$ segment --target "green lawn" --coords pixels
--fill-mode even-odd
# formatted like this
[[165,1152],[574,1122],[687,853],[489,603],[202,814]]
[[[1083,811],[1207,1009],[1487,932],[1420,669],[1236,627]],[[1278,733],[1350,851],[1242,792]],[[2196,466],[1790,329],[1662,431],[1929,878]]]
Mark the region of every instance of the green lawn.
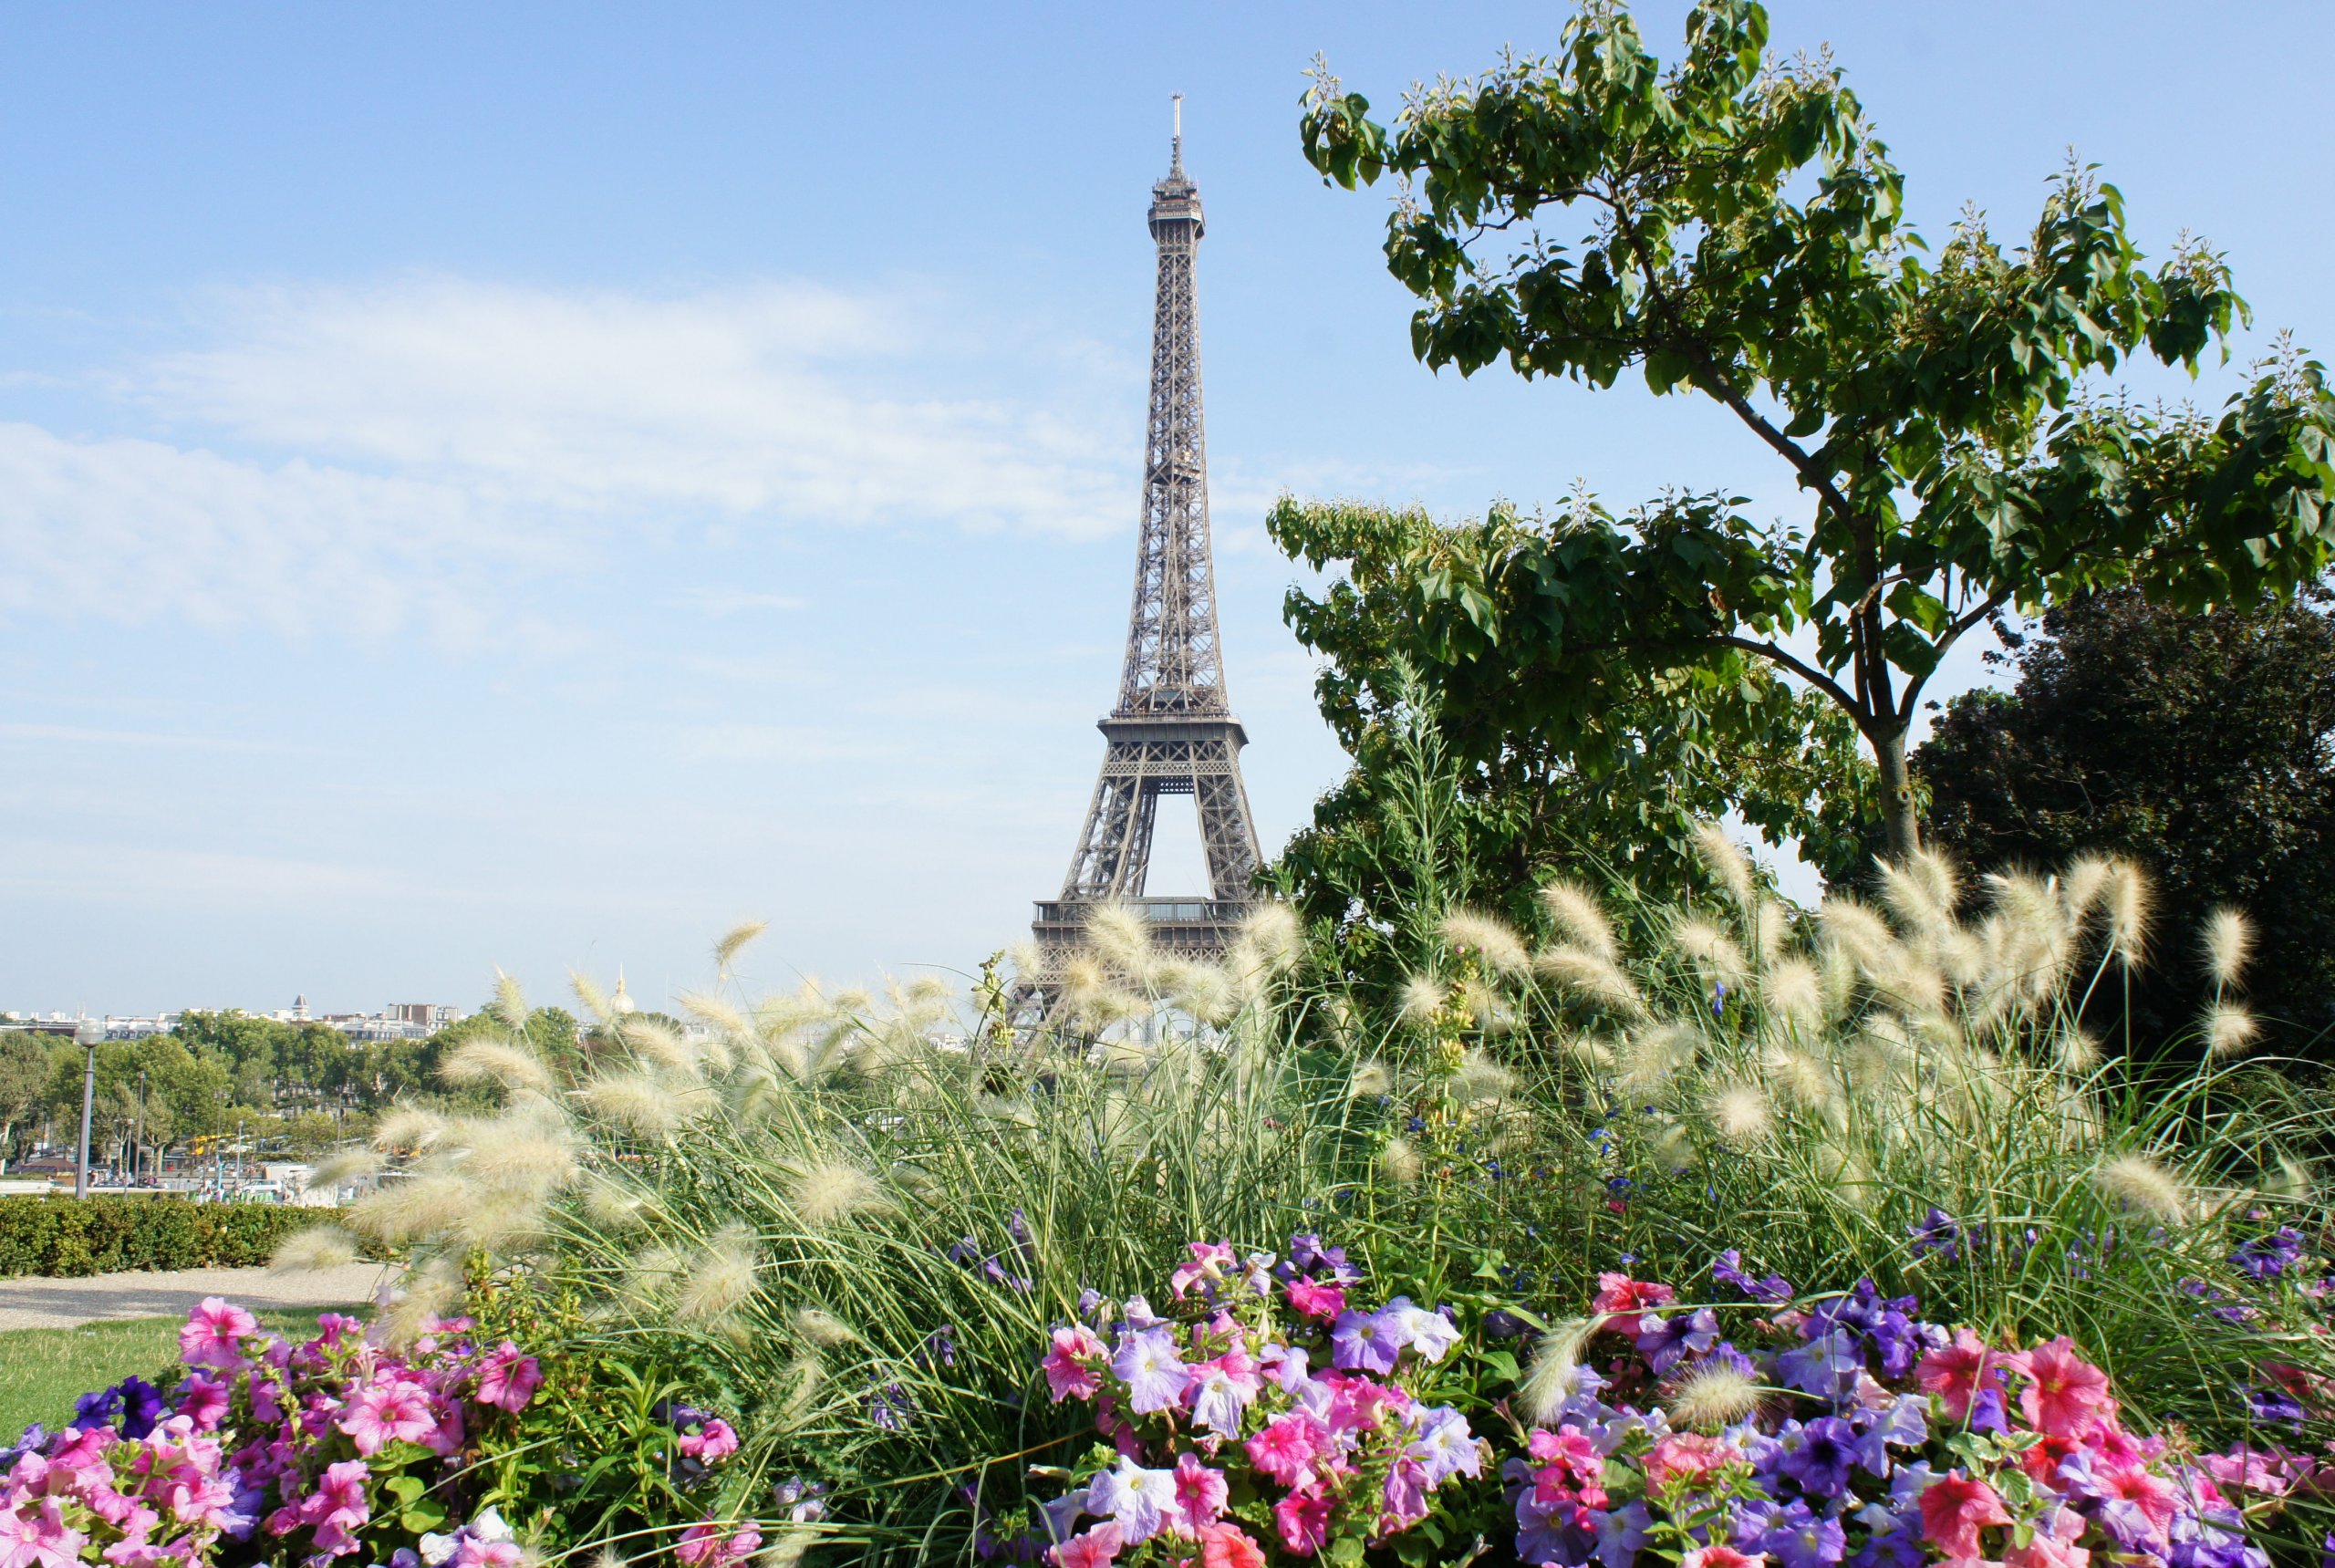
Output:
[[[0,1333],[0,1446],[11,1442],[27,1422],[39,1421],[54,1428],[70,1418],[74,1400],[81,1394],[112,1385],[131,1373],[150,1378],[175,1362],[180,1317],[154,1317],[108,1322],[65,1329],[30,1329]],[[256,1314],[265,1327],[288,1335],[313,1336],[317,1314],[327,1310],[362,1314],[366,1307],[353,1305],[262,1312]]]

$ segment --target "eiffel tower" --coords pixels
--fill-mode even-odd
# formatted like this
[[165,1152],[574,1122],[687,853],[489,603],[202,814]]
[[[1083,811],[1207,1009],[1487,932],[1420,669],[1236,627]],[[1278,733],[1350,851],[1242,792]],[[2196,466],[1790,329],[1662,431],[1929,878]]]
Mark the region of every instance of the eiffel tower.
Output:
[[[1220,955],[1252,901],[1249,884],[1261,859],[1238,761],[1247,732],[1230,711],[1223,672],[1213,584],[1195,284],[1195,254],[1205,226],[1198,189],[1186,175],[1181,156],[1180,95],[1177,95],[1171,171],[1154,185],[1147,222],[1158,251],[1143,499],[1129,632],[1116,706],[1098,722],[1107,751],[1060,898],[1036,903],[1033,931],[1053,971],[1080,940],[1086,916],[1096,904],[1116,901],[1142,913],[1161,949],[1194,958]],[[1145,897],[1158,801],[1166,795],[1193,797],[1211,886],[1207,896]]]

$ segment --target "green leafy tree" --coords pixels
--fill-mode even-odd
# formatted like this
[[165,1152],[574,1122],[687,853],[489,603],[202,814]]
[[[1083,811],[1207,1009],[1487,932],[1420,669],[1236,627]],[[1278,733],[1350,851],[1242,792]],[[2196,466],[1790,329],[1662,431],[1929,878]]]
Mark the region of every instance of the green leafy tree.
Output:
[[0,1033],[0,1158],[13,1158],[17,1134],[35,1117],[41,1106],[49,1077],[49,1053],[44,1041],[22,1033]]
[[[1624,520],[1580,502],[1542,527],[1470,539],[1454,532],[1406,564],[1398,585],[1422,616],[1452,600],[1477,624],[1490,687],[1512,689],[1514,722],[1570,754],[1622,693],[1694,670],[1718,692],[1759,665],[1824,698],[1852,722],[1874,757],[1889,846],[1901,853],[1919,840],[1905,742],[1924,686],[1954,642],[2005,607],[2039,607],[2085,589],[2133,585],[2157,602],[2195,608],[2293,592],[2335,552],[2335,410],[2318,366],[2288,357],[2231,399],[2218,418],[2143,408],[2111,395],[2119,369],[2140,355],[2194,372],[2247,312],[2218,254],[2185,241],[2153,273],[2129,238],[2121,194],[2072,167],[2056,182],[2025,244],[2008,250],[1969,215],[1932,262],[1902,215],[1902,181],[1840,72],[1826,62],[1767,63],[1768,19],[1752,0],[1705,0],[1687,19],[1685,58],[1666,71],[1618,5],[1586,7],[1551,57],[1516,57],[1483,78],[1420,90],[1389,130],[1323,71],[1305,100],[1303,150],[1325,178],[1350,188],[1393,172],[1405,183],[1385,248],[1391,273],[1421,299],[1411,337],[1423,362],[1470,373],[1501,359],[1526,378],[1564,376],[1603,388],[1633,372],[1657,394],[1698,393],[1730,411],[1811,498],[1806,521],[1759,523],[1722,494],[1668,494]],[[1325,557],[1371,509],[1283,501],[1274,528],[1284,545]],[[1518,591],[1468,599],[1470,578],[1497,576]],[[1740,712],[1718,702],[1707,711],[1722,743]]]
[[2216,905],[2246,909],[2259,928],[2259,952],[2247,971],[2247,992],[2278,1044],[2296,1049],[2335,1024],[2335,619],[2328,589],[2315,587],[2290,607],[2194,617],[2164,610],[2130,589],[2075,598],[2050,610],[2037,635],[2016,639],[2016,690],[1972,692],[1950,703],[1914,763],[1931,796],[1934,836],[1974,865],[2058,865],[2086,850],[2121,854],[2152,869],[2161,897],[2157,925],[2185,944],[2161,943],[2130,992],[2134,1039],[2164,1042],[2191,1025],[2200,986],[2197,952],[2185,945]]
[[1292,589],[1285,612],[1301,642],[1323,659],[1316,699],[1354,765],[1286,849],[1277,867],[1285,889],[1314,921],[1332,920],[1356,943],[1430,898],[1395,847],[1417,805],[1409,786],[1422,723],[1432,725],[1437,769],[1449,775],[1452,798],[1439,826],[1467,898],[1525,920],[1535,886],[1555,868],[1629,881],[1648,896],[1671,896],[1700,882],[1690,846],[1695,825],[1733,813],[1774,838],[1796,837],[1821,865],[1864,854],[1861,825],[1873,812],[1871,770],[1858,754],[1856,731],[1829,704],[1753,666],[1636,671],[1562,726],[1518,689],[1488,626],[1531,611],[1538,579],[1511,569],[1536,528],[1503,507],[1482,524],[1440,526],[1420,512],[1313,514],[1294,527],[1285,508],[1271,523],[1284,547],[1319,566],[1335,558],[1346,571],[1318,597]]

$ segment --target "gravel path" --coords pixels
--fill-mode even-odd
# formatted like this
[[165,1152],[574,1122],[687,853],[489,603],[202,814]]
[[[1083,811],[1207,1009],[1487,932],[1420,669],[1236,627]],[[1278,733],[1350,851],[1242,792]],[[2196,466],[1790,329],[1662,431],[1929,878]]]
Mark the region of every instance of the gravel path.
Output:
[[342,1305],[370,1302],[390,1268],[379,1263],[359,1263],[322,1270],[279,1273],[262,1268],[124,1272],[74,1279],[22,1278],[0,1281],[0,1331],[30,1328],[58,1328],[101,1321],[159,1316],[181,1316],[206,1296],[219,1295],[253,1309]]

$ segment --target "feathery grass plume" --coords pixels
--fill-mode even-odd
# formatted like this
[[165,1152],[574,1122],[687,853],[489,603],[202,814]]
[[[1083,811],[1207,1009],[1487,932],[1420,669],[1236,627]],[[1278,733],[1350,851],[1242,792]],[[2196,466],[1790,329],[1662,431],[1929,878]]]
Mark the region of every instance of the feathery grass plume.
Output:
[[1168,999],[1172,1004],[1202,1024],[1213,1027],[1225,1023],[1239,1008],[1239,992],[1232,976],[1216,964],[1193,963],[1176,966],[1180,971],[1168,988]]
[[699,1052],[670,1025],[636,1014],[624,1015],[613,1027],[613,1032],[637,1057],[678,1074],[696,1075],[701,1069]]
[[1482,977],[1470,976],[1458,987],[1458,997],[1460,1011],[1479,1029],[1488,1033],[1504,1033],[1513,1028],[1518,1021],[1515,1008]]
[[2053,1060],[2061,1070],[2071,1075],[2085,1075],[2097,1067],[2102,1058],[2102,1047],[2097,1039],[2080,1026],[2070,1025],[2056,1033],[2052,1044]]
[[1539,1339],[1533,1360],[1519,1388],[1518,1406],[1528,1421],[1535,1424],[1552,1423],[1559,1410],[1580,1391],[1582,1371],[1581,1352],[1599,1324],[1596,1317],[1583,1317],[1559,1322]]
[[2218,906],[2209,913],[2200,936],[2207,976],[2218,989],[2236,986],[2254,952],[2257,937],[2252,920],[2238,909]]
[[1739,985],[1749,970],[1743,953],[1732,939],[1716,923],[1697,916],[1682,914],[1672,923],[1671,939],[1677,950],[1692,961],[1707,978],[1718,980],[1732,987]]
[[684,1012],[721,1033],[742,1039],[752,1036],[756,1032],[743,1012],[718,995],[699,992],[683,992],[675,999]]
[[2017,967],[2008,960],[1999,938],[2004,929],[1999,923],[1989,922],[1995,940],[1990,942],[1988,929],[1974,930],[1957,922],[1928,935],[1924,943],[1941,979],[1955,986],[1967,989],[1984,986],[1993,975],[1997,980],[1996,990],[2010,990],[2001,983],[2004,971]]
[[1255,952],[1266,971],[1276,975],[1293,968],[1304,954],[1304,931],[1295,909],[1280,901],[1266,901],[1254,906],[1240,922],[1240,938]]
[[1824,943],[1837,950],[1859,971],[1867,973],[1900,963],[1898,938],[1877,911],[1852,897],[1829,897],[1817,908],[1816,918]]
[[492,1188],[477,1192],[451,1226],[452,1232],[470,1246],[496,1252],[541,1238],[545,1227],[545,1210],[541,1199],[522,1191]]
[[2081,928],[2097,909],[2103,907],[2110,899],[2115,877],[2114,862],[2105,857],[2086,854],[2070,861],[2055,882],[2060,905],[2069,926]]
[[1769,1077],[1780,1092],[1804,1106],[1816,1109],[1829,1106],[1836,1097],[1836,1087],[1831,1075],[1809,1053],[1792,1048],[1769,1052],[1762,1064]]
[[1555,927],[1572,945],[1611,964],[1618,960],[1619,949],[1613,927],[1599,899],[1579,882],[1560,877],[1541,888],[1539,897]]
[[1915,851],[1901,860],[1878,862],[1882,900],[1903,927],[1921,936],[1933,936],[1955,925],[1959,888],[1949,865],[1941,858],[1924,851]]
[[2128,970],[2144,963],[2154,904],[2153,888],[2144,873],[2130,861],[2119,859],[2111,862],[2112,875],[2105,899],[2108,915],[2109,950],[2120,964]]
[[461,1259],[439,1256],[407,1272],[400,1282],[398,1293],[387,1312],[378,1319],[389,1345],[399,1349],[410,1345],[428,1329],[432,1321],[444,1315],[461,1301],[464,1287]]
[[795,1311],[792,1322],[796,1333],[813,1345],[825,1348],[831,1348],[855,1342],[860,1337],[854,1329],[841,1319],[822,1308],[806,1306]]
[[638,1137],[659,1137],[671,1134],[700,1107],[690,1097],[659,1076],[644,1071],[626,1070],[602,1074],[571,1094],[589,1112]]
[[2105,1193],[2120,1206],[2175,1225],[2185,1222],[2191,1207],[2185,1184],[2157,1160],[2143,1154],[2126,1154],[2106,1160],[2096,1169],[2095,1179]]
[[683,1321],[704,1324],[724,1320],[757,1291],[758,1259],[752,1228],[740,1222],[722,1227],[691,1259],[674,1298],[673,1311]]
[[1514,1089],[1515,1078],[1511,1071],[1479,1050],[1472,1049],[1467,1052],[1447,1084],[1448,1091],[1453,1099],[1463,1105],[1474,1105],[1505,1098]]
[[1676,1386],[1668,1401],[1668,1413],[1675,1425],[1712,1433],[1754,1414],[1761,1401],[1762,1388],[1753,1375],[1717,1360],[1705,1362]]
[[1745,916],[1753,916],[1758,909],[1758,892],[1755,870],[1749,857],[1715,823],[1702,823],[1696,827],[1693,837],[1695,852]]
[[787,1185],[788,1200],[797,1218],[812,1230],[819,1230],[856,1215],[889,1212],[894,1205],[879,1179],[867,1169],[844,1160],[825,1159],[796,1173]]
[[1721,1084],[1713,1089],[1706,1101],[1706,1115],[1721,1139],[1740,1149],[1763,1142],[1772,1128],[1772,1118],[1768,1097],[1754,1085],[1739,1081]]
[[1063,963],[1060,973],[1060,987],[1064,1002],[1074,1010],[1083,1008],[1088,1002],[1107,992],[1113,988],[1100,961],[1092,953],[1082,950],[1068,956]]
[[496,971],[495,997],[487,1011],[506,1028],[514,1033],[523,1033],[530,1023],[531,1012],[518,981],[497,967]]
[[579,1196],[583,1212],[595,1225],[609,1231],[624,1231],[646,1223],[649,1195],[630,1182],[593,1172],[586,1179]]
[[739,921],[714,942],[712,953],[718,973],[726,977],[739,953],[767,929],[767,921],[756,918]]
[[2265,1189],[2276,1196],[2292,1201],[2302,1201],[2310,1198],[2317,1189],[2316,1178],[2309,1166],[2290,1155],[2282,1154],[2277,1158],[2275,1170],[2263,1183]]
[[1528,972],[1531,961],[1526,944],[1510,925],[1495,917],[1478,910],[1458,909],[1445,916],[1440,931],[1448,944],[1462,956],[1473,952],[1493,972],[1513,976]]
[[478,1194],[471,1183],[451,1175],[433,1174],[410,1177],[387,1182],[380,1189],[342,1212],[348,1227],[386,1242],[400,1242],[441,1232],[451,1227]]
[[1411,1186],[1418,1180],[1422,1170],[1422,1160],[1416,1147],[1406,1139],[1398,1137],[1389,1139],[1381,1150],[1378,1158],[1378,1168],[1385,1179],[1396,1186]]
[[1665,1170],[1674,1175],[1689,1168],[1693,1162],[1694,1151],[1690,1129],[1685,1124],[1675,1119],[1665,1118],[1659,1126],[1652,1142],[1656,1159]]
[[269,1268],[275,1272],[288,1273],[347,1266],[358,1261],[356,1239],[337,1226],[319,1225],[291,1233],[277,1246],[270,1259]]
[[464,1131],[468,1148],[460,1164],[462,1175],[496,1188],[544,1196],[560,1190],[573,1179],[577,1170],[576,1148],[573,1138],[533,1118],[513,1117],[466,1125]]
[[579,1003],[596,1023],[606,1024],[617,1014],[607,995],[592,978],[581,971],[571,968],[569,971],[570,986]]
[[1446,1002],[1445,988],[1430,975],[1415,974],[1406,978],[1401,990],[1400,1012],[1406,1022],[1423,1025],[1430,1022]]
[[317,1162],[307,1178],[306,1188],[308,1191],[328,1191],[370,1178],[382,1168],[385,1160],[379,1152],[363,1146],[350,1146],[334,1151]]
[[1142,914],[1126,904],[1114,901],[1097,906],[1089,912],[1084,926],[1085,939],[1104,963],[1142,984],[1153,977],[1159,959],[1150,925]]
[[1375,1098],[1391,1093],[1394,1085],[1393,1075],[1384,1062],[1375,1057],[1360,1062],[1354,1069],[1349,1082],[1349,1096],[1356,1098]]
[[451,1085],[493,1085],[510,1091],[540,1095],[548,1093],[554,1085],[551,1074],[539,1056],[515,1042],[482,1037],[466,1041],[441,1058],[437,1071],[441,1080]]
[[1617,1060],[1618,1054],[1610,1042],[1594,1033],[1563,1033],[1557,1039],[1560,1049],[1583,1065],[1593,1070],[1610,1069]]
[[376,1123],[371,1137],[373,1147],[386,1153],[412,1155],[420,1153],[435,1142],[444,1130],[444,1119],[428,1111],[407,1106],[399,1106],[385,1115]]
[[1033,980],[1043,977],[1049,967],[1045,953],[1034,940],[1024,940],[1017,942],[1006,950],[1006,962],[1017,977]]
[[1803,959],[1794,958],[1773,962],[1761,977],[1759,986],[1762,1005],[1769,1014],[1800,1030],[1811,1033],[1822,1025],[1829,1012],[1822,977],[1815,965]]
[[1676,1075],[1692,1065],[1700,1048],[1701,1036],[1691,1025],[1671,1021],[1630,1032],[1624,1037],[1616,1070],[1616,1084],[1634,1099],[1654,1099],[1666,1094]]
[[2249,1010],[2233,1002],[2216,1002],[2207,1006],[2201,1019],[2201,1027],[2209,1056],[2217,1059],[2226,1059],[2247,1053],[2259,1041],[2260,1023]]
[[1588,948],[1562,945],[1542,950],[1534,956],[1534,968],[1551,982],[1605,1010],[1634,1017],[1644,1016],[1647,1009],[1636,985],[1616,963]]

